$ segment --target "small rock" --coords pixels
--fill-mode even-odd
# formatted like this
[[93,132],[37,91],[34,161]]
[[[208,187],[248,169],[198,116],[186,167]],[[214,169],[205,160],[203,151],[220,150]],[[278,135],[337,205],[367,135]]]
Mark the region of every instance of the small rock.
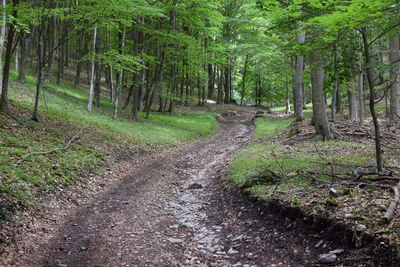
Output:
[[345,214],[345,216],[344,217],[348,219],[353,218],[353,215],[351,214]]
[[200,184],[196,183],[191,184],[188,188],[190,190],[200,189],[204,188],[204,186]]
[[176,244],[183,243],[183,240],[181,239],[172,238],[168,238],[167,241],[169,241],[171,243]]
[[363,224],[359,224],[357,227],[357,231],[362,232],[366,231],[367,229],[368,228],[364,225]]
[[238,241],[243,239],[243,235],[243,234],[236,237],[233,239],[232,240],[233,242]]
[[0,235],[0,244],[4,244],[7,243],[7,239],[4,237]]
[[331,251],[328,253],[332,254],[339,255],[343,253],[345,251],[342,249],[338,249]]
[[334,188],[330,188],[329,194],[334,197],[337,197],[338,195],[338,193],[336,189]]
[[326,253],[328,254],[323,254],[319,255],[319,263],[327,264],[330,263],[335,263],[337,260],[337,256],[336,254]]
[[235,250],[232,248],[228,251],[228,254],[236,254],[240,252],[236,250]]

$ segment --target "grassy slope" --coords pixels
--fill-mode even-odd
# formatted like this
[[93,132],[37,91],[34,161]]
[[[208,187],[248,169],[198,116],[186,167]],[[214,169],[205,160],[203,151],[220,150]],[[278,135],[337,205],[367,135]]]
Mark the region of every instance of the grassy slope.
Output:
[[[388,226],[381,219],[392,197],[390,191],[374,187],[361,188],[356,186],[342,185],[340,180],[330,178],[331,166],[327,163],[332,161],[334,173],[343,173],[353,172],[356,166],[363,166],[374,165],[373,145],[334,140],[326,142],[313,140],[301,142],[297,144],[289,146],[270,141],[272,136],[280,134],[291,121],[287,119],[280,120],[273,118],[261,118],[256,121],[257,130],[253,144],[239,152],[228,168],[229,182],[246,190],[255,196],[265,200],[276,200],[294,207],[301,207],[310,214],[317,214],[342,221],[354,227],[361,223],[367,226],[367,232],[376,233],[394,240],[399,240],[400,236],[396,231],[400,225],[399,220]],[[270,174],[269,170],[281,174],[282,178],[278,179],[272,175],[261,182],[255,180],[254,176],[259,173]],[[334,197],[328,192],[332,186],[338,191],[338,196]],[[352,218],[345,218],[345,214],[352,214]]]
[[[72,89],[68,83],[59,88],[51,83],[41,96],[40,115],[44,122],[36,123],[29,120],[33,103],[35,81],[33,77],[28,77],[26,84],[12,82],[10,91],[14,114],[13,116],[0,115],[0,201],[0,219],[8,214],[17,207],[29,207],[44,193],[62,191],[65,185],[74,183],[83,178],[81,174],[101,171],[101,167],[116,159],[109,155],[111,150],[129,150],[129,148],[151,151],[192,141],[215,132],[218,127],[213,113],[197,112],[181,114],[174,116],[152,114],[148,120],[139,117],[139,122],[133,122],[129,120],[129,111],[121,111],[119,120],[115,120],[111,118],[113,107],[106,99],[101,102],[101,109],[96,109],[91,114],[86,111],[87,94],[85,88],[77,89]],[[78,137],[67,150],[49,154],[30,156],[21,161],[22,156],[34,151],[41,152],[63,147],[80,131]],[[16,80],[16,74],[12,73],[12,80]]]

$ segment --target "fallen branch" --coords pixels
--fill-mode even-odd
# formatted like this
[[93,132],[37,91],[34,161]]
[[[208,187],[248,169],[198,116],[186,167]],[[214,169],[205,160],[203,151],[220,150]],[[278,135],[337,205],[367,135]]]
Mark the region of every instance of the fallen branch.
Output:
[[392,188],[394,192],[394,198],[390,203],[388,208],[383,217],[388,223],[392,220],[395,214],[397,203],[400,202],[400,195],[399,190],[400,182],[398,185]]
[[66,145],[66,146],[47,151],[39,152],[31,152],[24,155],[17,161],[17,165],[23,162],[26,158],[30,156],[41,155],[45,155],[54,153],[58,151],[63,151],[69,148],[74,140],[77,139],[81,132],[82,132],[83,128],[81,128],[77,134],[70,139]]
[[400,182],[400,177],[398,177],[392,176],[394,177],[386,176],[380,176],[382,177],[370,178],[363,178],[371,181],[386,181],[384,180],[391,181],[395,181]]
[[316,136],[316,133],[314,132],[308,132],[306,133],[295,135],[282,141],[283,144],[290,144],[291,140],[292,142],[294,138],[296,142],[304,141],[304,140],[312,138]]
[[392,188],[391,186],[379,184],[369,183],[365,183],[349,182],[345,181],[338,184],[333,185],[335,186],[342,185],[354,185],[360,188],[367,186],[374,187],[376,187],[384,189],[388,189]]

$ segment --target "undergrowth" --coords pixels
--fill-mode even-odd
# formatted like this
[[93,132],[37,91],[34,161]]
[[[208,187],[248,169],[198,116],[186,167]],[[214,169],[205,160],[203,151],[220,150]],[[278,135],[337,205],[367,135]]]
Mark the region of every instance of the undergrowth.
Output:
[[[316,138],[295,143],[291,145],[286,145],[282,142],[290,131],[285,130],[293,121],[287,118],[267,118],[259,118],[255,123],[257,128],[254,138],[254,142],[239,152],[228,168],[228,182],[241,188],[254,196],[267,201],[278,201],[283,204],[295,207],[300,207],[307,213],[342,221],[356,228],[359,223],[367,226],[367,232],[377,233],[390,239],[400,239],[393,224],[388,225],[381,219],[392,197],[390,190],[377,187],[359,186],[362,182],[346,184],[346,180],[340,179],[337,175],[352,176],[354,171],[360,167],[374,166],[374,150],[372,144],[340,141],[336,140],[324,142]],[[332,196],[331,187],[336,191]]]
[[[60,86],[51,83],[47,83],[41,95],[40,112],[41,123],[37,123],[30,120],[35,92],[35,80],[32,76],[28,76],[25,85],[15,81],[17,73],[12,73],[11,78],[10,98],[13,107],[10,115],[0,114],[0,219],[4,219],[12,215],[16,209],[33,207],[42,195],[59,193],[63,191],[66,186],[82,181],[89,175],[102,172],[103,168],[117,159],[109,152],[113,150],[128,150],[136,146],[139,151],[152,151],[167,147],[179,145],[213,133],[219,129],[214,114],[210,112],[191,112],[183,114],[178,113],[172,116],[152,113],[149,119],[144,119],[144,114],[140,113],[138,121],[134,122],[129,119],[129,110],[120,110],[120,118],[116,120],[112,118],[113,106],[106,97],[102,99],[100,108],[94,108],[92,113],[87,112],[87,90],[83,87],[73,89],[69,82],[65,82]],[[26,156],[33,152],[46,152],[57,149],[54,153]],[[59,150],[67,145],[72,140],[70,146],[64,150]]]

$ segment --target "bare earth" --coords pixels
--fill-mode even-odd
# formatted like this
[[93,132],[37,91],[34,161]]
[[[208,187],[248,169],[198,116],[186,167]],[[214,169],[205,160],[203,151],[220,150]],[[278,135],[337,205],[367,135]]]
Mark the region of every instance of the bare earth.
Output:
[[[217,134],[183,149],[141,159],[125,178],[120,177],[101,186],[105,188],[101,194],[91,192],[90,187],[86,189],[87,196],[84,201],[68,208],[64,207],[50,206],[47,214],[52,217],[44,223],[32,223],[33,231],[16,239],[17,248],[13,247],[2,256],[7,259],[5,266],[182,266],[311,266],[318,261],[318,254],[330,252],[329,242],[324,241],[318,249],[314,247],[319,240],[317,235],[301,232],[264,214],[248,200],[224,185],[225,168],[236,152],[249,141],[254,130],[251,122],[252,112],[221,118],[221,129]],[[99,186],[94,186],[93,191],[97,191]]]

